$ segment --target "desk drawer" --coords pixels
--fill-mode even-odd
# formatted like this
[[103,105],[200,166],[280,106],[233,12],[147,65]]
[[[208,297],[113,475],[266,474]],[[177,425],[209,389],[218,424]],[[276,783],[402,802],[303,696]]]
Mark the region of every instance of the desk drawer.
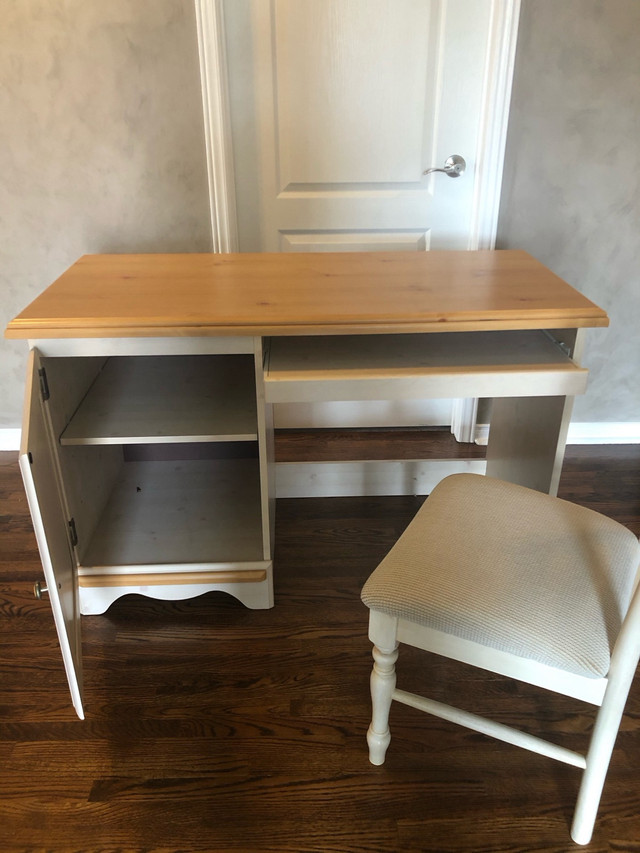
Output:
[[495,332],[349,336],[283,337],[271,340],[266,368],[265,389],[267,402],[276,403],[472,397],[569,396],[585,393],[588,371],[575,363],[549,334],[541,331]]

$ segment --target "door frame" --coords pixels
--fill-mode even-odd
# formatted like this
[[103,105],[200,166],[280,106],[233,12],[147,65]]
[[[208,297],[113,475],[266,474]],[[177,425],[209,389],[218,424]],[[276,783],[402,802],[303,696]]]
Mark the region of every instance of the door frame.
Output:
[[223,7],[222,0],[194,0],[195,4],[203,111],[212,236],[212,251],[217,252],[238,252],[238,239],[231,121]]
[[[487,58],[483,86],[481,126],[475,159],[476,167],[469,249],[491,249],[495,246],[519,19],[521,0],[491,0]],[[230,108],[223,0],[194,0],[197,26],[212,234],[212,251],[217,252],[238,252],[238,237]],[[476,405],[454,405],[451,430],[459,441],[469,441],[474,435]]]

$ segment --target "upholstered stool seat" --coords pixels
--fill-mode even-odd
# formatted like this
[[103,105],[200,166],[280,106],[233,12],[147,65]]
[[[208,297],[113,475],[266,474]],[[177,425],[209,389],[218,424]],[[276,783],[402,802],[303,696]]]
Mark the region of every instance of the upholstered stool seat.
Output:
[[[624,695],[620,703],[620,684],[616,688],[614,740],[626,695],[640,653],[640,608],[637,595],[634,600],[639,567],[640,547],[635,536],[619,523],[590,510],[517,485],[477,475],[453,475],[439,483],[403,535],[364,585],[361,598],[370,610],[370,637],[375,644],[372,676],[373,720],[368,736],[372,763],[382,763],[389,743],[388,716],[392,698],[585,768],[591,760],[510,729],[396,689],[394,664],[400,641],[600,705],[612,704],[612,682],[622,682]],[[583,843],[589,838],[611,750],[606,756],[603,772],[584,773],[583,787],[591,791],[580,796],[583,803],[575,814],[573,837]],[[602,772],[602,753],[596,762]]]

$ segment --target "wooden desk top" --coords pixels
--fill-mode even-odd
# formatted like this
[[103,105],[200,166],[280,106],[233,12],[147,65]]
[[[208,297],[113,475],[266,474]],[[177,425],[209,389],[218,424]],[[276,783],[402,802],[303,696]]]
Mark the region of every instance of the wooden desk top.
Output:
[[499,251],[448,251],[423,253],[213,254],[91,255],[83,256],[9,324],[4,335],[9,338],[34,338],[233,335],[271,335],[427,332],[608,326],[606,313],[524,251]]

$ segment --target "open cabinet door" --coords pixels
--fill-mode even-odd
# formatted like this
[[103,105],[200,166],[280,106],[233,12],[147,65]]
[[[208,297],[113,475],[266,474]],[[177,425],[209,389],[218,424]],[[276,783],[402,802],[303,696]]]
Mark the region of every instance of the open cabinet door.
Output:
[[77,578],[54,454],[49,431],[40,380],[40,360],[37,351],[31,350],[30,355],[19,461],[44,572],[45,579],[74,708],[80,718],[84,719],[81,690],[82,680],[82,667],[80,625]]

